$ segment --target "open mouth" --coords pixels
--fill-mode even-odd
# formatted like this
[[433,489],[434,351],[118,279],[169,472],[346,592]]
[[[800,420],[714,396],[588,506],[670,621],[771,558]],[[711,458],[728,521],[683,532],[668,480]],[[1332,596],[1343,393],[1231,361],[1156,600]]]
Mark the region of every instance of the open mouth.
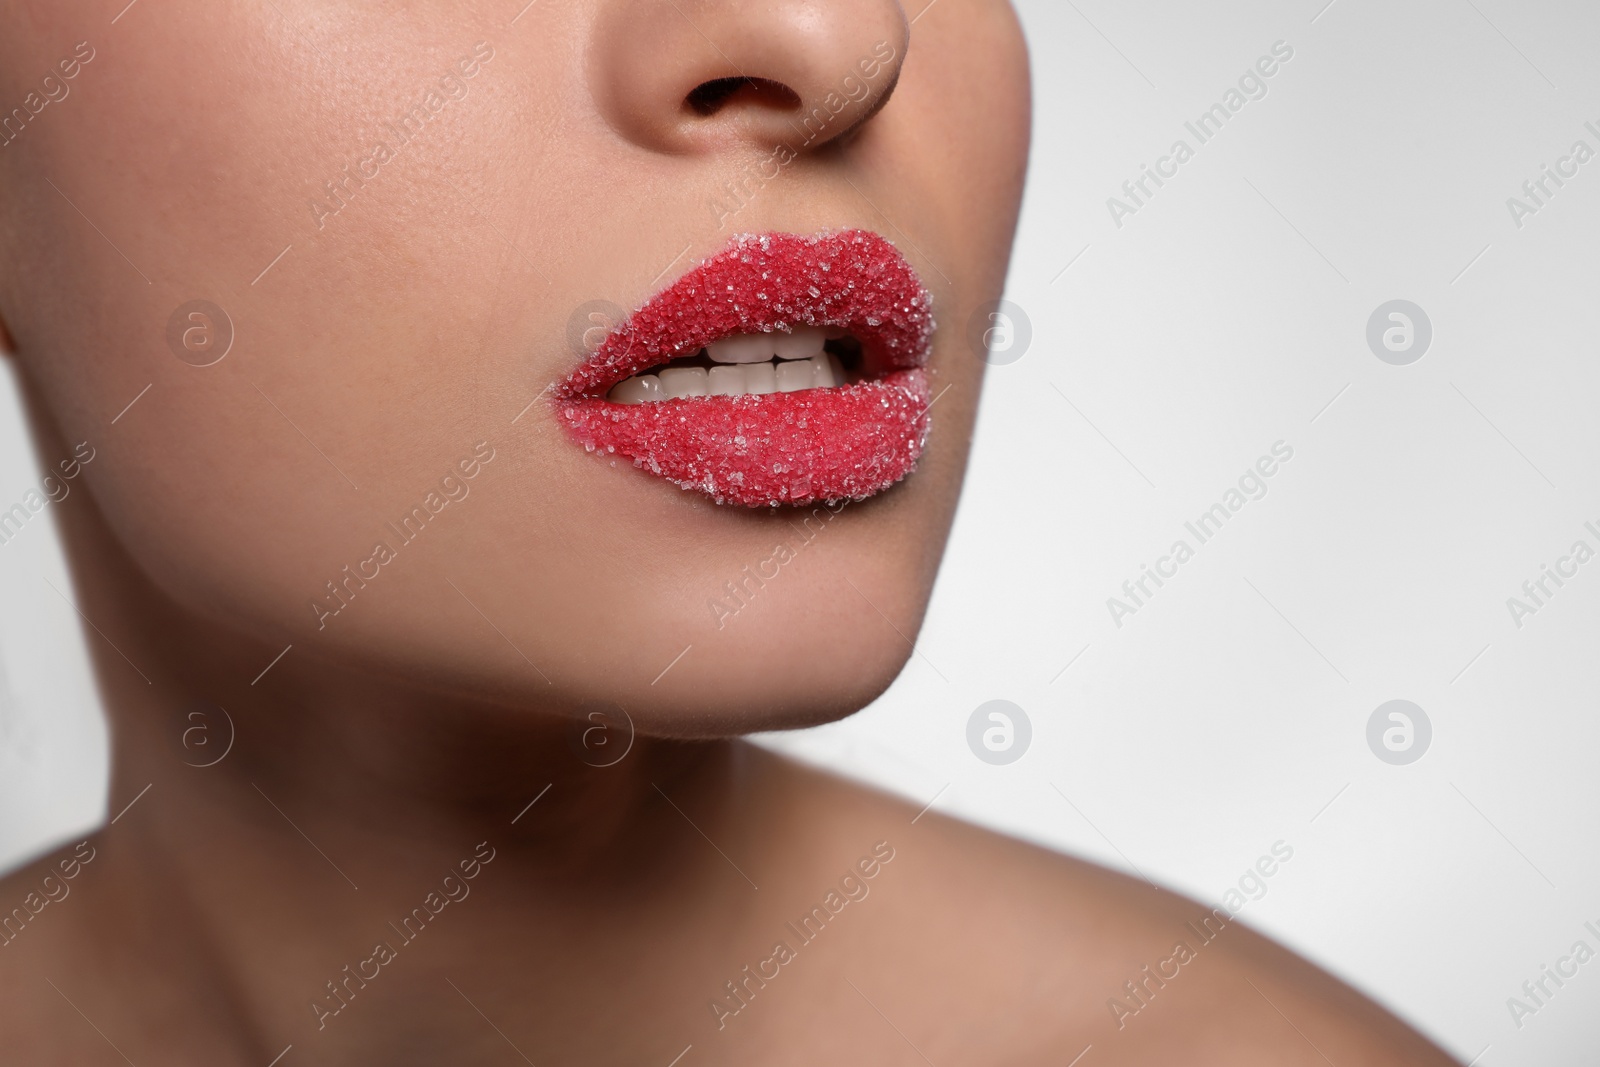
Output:
[[609,391],[606,398],[615,403],[630,404],[690,397],[761,395],[842,386],[862,379],[861,343],[841,327],[800,327],[787,332],[740,334],[713,342],[691,356],[674,359],[650,372],[639,373],[620,382]]
[[630,459],[638,467],[720,502],[753,507],[864,499],[898,482],[913,470],[927,437],[929,400],[926,370],[933,328],[928,295],[905,259],[885,238],[865,231],[851,230],[809,237],[790,234],[743,235],[656,296],[610,333],[592,356],[555,389],[557,414],[577,441],[591,451]]

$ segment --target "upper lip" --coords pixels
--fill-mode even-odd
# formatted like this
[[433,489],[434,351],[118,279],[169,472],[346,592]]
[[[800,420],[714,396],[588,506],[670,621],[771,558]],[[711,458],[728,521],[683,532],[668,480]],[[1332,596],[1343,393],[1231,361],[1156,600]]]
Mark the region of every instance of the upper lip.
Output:
[[600,398],[616,383],[733,334],[764,332],[800,326],[833,326],[845,329],[861,343],[866,367],[873,377],[926,364],[931,347],[932,321],[929,296],[909,264],[887,239],[870,231],[852,229],[810,236],[786,233],[736,235],[727,247],[694,267],[611,330],[593,354],[558,385],[558,396]]

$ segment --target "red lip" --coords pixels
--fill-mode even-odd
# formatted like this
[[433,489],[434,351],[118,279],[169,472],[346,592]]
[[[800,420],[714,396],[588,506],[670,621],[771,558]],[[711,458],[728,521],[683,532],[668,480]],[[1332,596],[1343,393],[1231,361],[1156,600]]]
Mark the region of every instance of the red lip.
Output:
[[[927,438],[929,398],[926,371],[933,327],[929,295],[906,260],[885,238],[863,230],[810,236],[789,234],[743,235],[657,295],[611,332],[592,357],[555,388],[557,414],[576,441],[592,452],[629,458],[638,467],[720,502],[755,507],[868,498],[912,472]],[[767,332],[801,326],[841,326],[860,342],[865,379],[851,385],[760,395],[691,397],[634,404],[613,403],[605,398],[613,384],[733,334]]]

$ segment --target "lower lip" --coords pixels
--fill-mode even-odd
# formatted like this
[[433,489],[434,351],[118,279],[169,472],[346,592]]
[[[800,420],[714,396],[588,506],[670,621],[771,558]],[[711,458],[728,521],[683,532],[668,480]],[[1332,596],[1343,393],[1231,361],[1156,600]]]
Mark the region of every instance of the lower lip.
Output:
[[718,503],[757,507],[865,499],[895,484],[911,472],[921,454],[928,430],[929,389],[926,371],[914,367],[850,386],[761,395],[698,397],[624,405],[589,396],[562,400],[557,410],[577,438],[589,451],[629,458],[636,466],[686,488],[704,493]]

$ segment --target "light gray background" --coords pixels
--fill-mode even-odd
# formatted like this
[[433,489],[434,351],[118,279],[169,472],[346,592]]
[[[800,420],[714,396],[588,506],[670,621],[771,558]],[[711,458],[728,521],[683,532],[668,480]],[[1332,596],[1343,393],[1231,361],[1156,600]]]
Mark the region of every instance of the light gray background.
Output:
[[[1600,157],[1517,228],[1505,201],[1581,139],[1600,152],[1600,74],[1590,54],[1600,38],[1600,5],[1473,0],[1202,4],[1021,0],[1034,58],[1036,125],[1029,189],[1007,296],[1030,316],[1033,342],[1019,361],[990,370],[967,491],[918,655],[886,697],[846,723],[765,741],[956,814],[1215,900],[1280,838],[1295,852],[1242,917],[1382,1000],[1464,1059],[1491,1066],[1593,1064],[1600,1049],[1600,960],[1589,962],[1518,1029],[1506,999],[1600,926],[1595,637],[1600,636],[1600,560],[1591,561],[1519,629],[1505,606],[1522,585],[1600,522],[1595,323]],[[51,530],[36,522],[0,555],[0,860],[12,862],[105,818],[105,742],[76,617],[67,580]],[[1158,556],[1279,439],[1295,457],[1134,616],[1115,627],[1105,601]],[[1364,339],[1370,313],[1397,297],[1420,304],[1434,324],[1432,348],[1410,367],[1381,363]],[[1406,767],[1380,762],[1365,742],[1371,711],[1394,697],[1417,702],[1434,725],[1428,753]],[[967,747],[968,716],[994,698],[1024,707],[1034,730],[1028,753],[1007,766],[982,763]],[[1295,54],[1209,144],[1184,130],[1279,39]],[[1105,202],[1182,136],[1197,154],[1119,229]],[[0,507],[38,482],[15,415],[0,412]]]

